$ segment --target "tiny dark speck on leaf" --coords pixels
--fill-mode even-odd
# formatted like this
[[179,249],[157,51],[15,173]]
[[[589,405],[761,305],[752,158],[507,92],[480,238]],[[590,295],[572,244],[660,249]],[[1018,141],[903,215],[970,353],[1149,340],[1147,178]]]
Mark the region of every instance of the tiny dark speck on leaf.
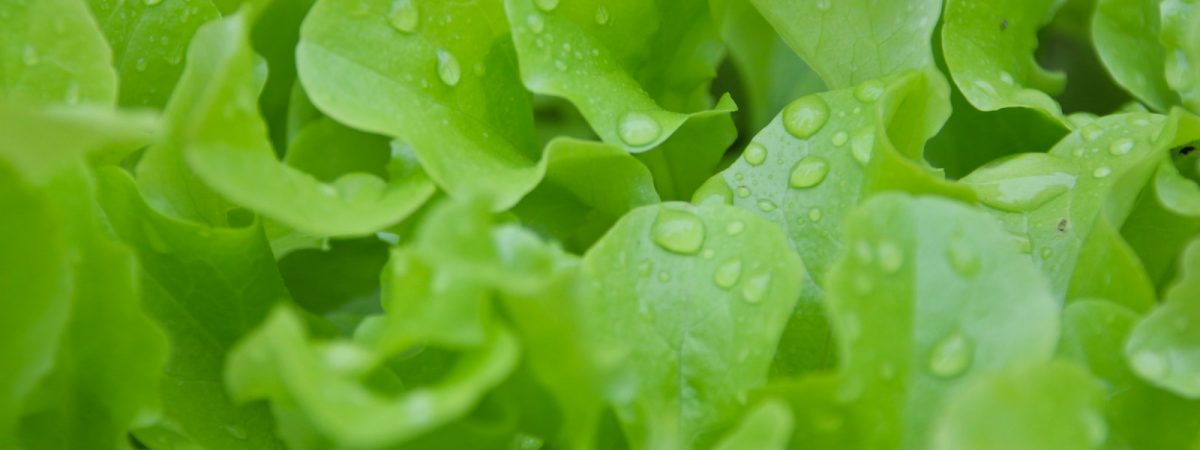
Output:
[[1007,29],[1009,24],[1007,19],[1002,19],[1001,23],[1000,24],[1000,29],[1001,31],[1005,31]]
[[1195,147],[1190,145],[1189,146],[1185,146],[1180,149],[1180,155],[1184,155],[1185,156],[1190,154],[1194,152],[1195,151]]
[[1057,230],[1060,232],[1065,232],[1069,222],[1065,217],[1058,222],[1057,226]]

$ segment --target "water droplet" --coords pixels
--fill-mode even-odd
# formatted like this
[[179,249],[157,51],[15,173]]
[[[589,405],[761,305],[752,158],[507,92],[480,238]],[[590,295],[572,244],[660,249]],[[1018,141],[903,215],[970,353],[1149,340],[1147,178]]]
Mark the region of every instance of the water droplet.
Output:
[[981,79],[977,79],[972,83],[979,89],[990,95],[996,95],[997,93],[993,85],[989,82],[985,80]]
[[653,271],[653,265],[652,261],[648,260],[643,260],[645,261],[640,262],[638,266],[638,271],[640,275],[645,276],[649,276]]
[[714,274],[714,282],[721,288],[728,289],[735,285],[740,278],[742,269],[742,263],[740,259],[735,257],[720,264],[717,268]]
[[766,199],[762,199],[757,202],[757,205],[761,211],[766,212],[771,212],[777,209],[777,205],[773,202]]
[[953,269],[961,275],[969,277],[978,273],[980,266],[980,257],[973,244],[967,239],[961,236],[955,236],[949,242],[947,248],[947,257]]
[[417,6],[413,0],[393,0],[388,18],[389,24],[396,30],[406,33],[411,33],[415,31],[419,23],[420,16]]
[[1000,71],[999,76],[1000,80],[1004,83],[1008,85],[1014,85],[1015,81],[1012,75],[1005,71]]
[[831,7],[831,0],[818,0],[816,3],[816,8],[820,11],[825,12],[823,11],[828,11]]
[[879,257],[880,268],[888,273],[895,273],[903,266],[904,258],[903,252],[898,245],[890,241],[882,241],[879,245],[877,250]]
[[865,241],[860,241],[855,244],[855,257],[863,264],[869,264],[873,262],[874,258],[874,254],[869,243]]
[[840,147],[844,145],[848,142],[849,138],[848,134],[845,132],[837,132],[832,139],[832,144],[836,147]]
[[1096,178],[1104,178],[1108,177],[1111,173],[1111,169],[1106,166],[1102,166],[1095,169],[1092,174]]
[[601,25],[605,25],[609,22],[610,18],[608,10],[604,5],[599,5],[596,10],[594,17],[596,24]]
[[765,146],[761,145],[762,144],[752,142],[748,145],[743,153],[743,157],[746,161],[748,163],[753,166],[759,166],[765,162],[768,152]]
[[854,137],[851,143],[851,147],[852,155],[857,162],[862,165],[867,165],[872,157],[874,141],[874,132],[867,130]]
[[829,107],[821,97],[814,95],[797,100],[788,105],[783,112],[783,123],[786,130],[796,138],[805,139],[817,133],[827,122],[829,114]]
[[1087,438],[1092,445],[1097,447],[1103,444],[1107,437],[1107,425],[1103,417],[1098,412],[1089,410],[1084,412],[1081,418]]
[[818,208],[811,208],[808,213],[808,218],[813,222],[817,222],[821,220],[823,216],[822,211]]
[[1040,252],[1042,259],[1048,259],[1052,256],[1053,252],[1054,251],[1050,248],[1048,247],[1044,247]]
[[144,4],[147,6],[154,6],[158,5],[162,3],[162,0],[144,0]]
[[437,66],[438,75],[441,81],[447,85],[452,87],[457,85],[461,77],[461,69],[457,58],[451,53],[440,48],[437,52],[438,61]]
[[1135,371],[1147,378],[1154,379],[1158,379],[1166,375],[1169,371],[1169,365],[1167,359],[1157,353],[1152,351],[1144,350],[1136,353],[1132,359],[1132,364]]
[[240,427],[233,425],[227,425],[223,427],[223,428],[226,433],[235,438],[240,440],[244,440],[247,438],[247,434],[245,430]]
[[829,171],[829,165],[827,161],[819,156],[811,155],[813,156],[806,156],[796,163],[791,172],[789,178],[789,185],[794,188],[801,189],[813,187],[821,183],[825,178]]
[[619,126],[619,134],[622,140],[627,144],[631,146],[644,146],[652,143],[660,137],[661,129],[659,123],[649,116],[640,112],[628,112],[621,120]]
[[1094,141],[1099,138],[1104,134],[1104,130],[1100,126],[1094,122],[1084,126],[1082,130],[1082,136],[1085,141],[1089,142]]
[[741,198],[745,198],[749,197],[752,193],[748,187],[742,186],[736,190],[736,194]]
[[1067,172],[1052,171],[1057,168],[1047,166],[1048,172],[1028,173],[1021,177],[993,178],[987,168],[979,170],[977,174],[989,182],[972,185],[979,194],[980,201],[989,206],[1003,211],[1016,212],[1031,211],[1061,196],[1070,190],[1075,185],[1075,177]]
[[546,12],[553,11],[558,5],[560,0],[535,0],[536,6]]
[[751,277],[743,283],[742,293],[745,300],[750,303],[759,303],[765,296],[769,288],[771,280],[771,276],[770,272],[765,272]]
[[1134,147],[1134,143],[1132,139],[1124,138],[1118,140],[1111,145],[1109,149],[1110,154],[1117,156],[1127,155]]
[[33,66],[38,64],[40,60],[39,54],[34,46],[30,44],[26,44],[23,48],[22,58],[22,62],[27,66]]
[[881,369],[881,377],[885,380],[891,380],[895,378],[896,374],[896,369],[894,365],[890,363],[884,363]]
[[885,86],[881,81],[875,80],[871,80],[859,85],[854,92],[855,97],[860,101],[866,103],[870,103],[879,99],[885,91]]
[[662,271],[663,272],[659,272],[657,277],[660,282],[666,282],[670,281],[671,277],[671,276],[668,272]]
[[712,259],[715,255],[715,250],[711,249],[704,249],[701,253],[701,257],[705,259]]
[[534,33],[541,33],[544,29],[544,21],[540,15],[536,14],[529,14],[526,18],[526,24],[530,30]]
[[138,58],[136,61],[135,66],[136,70],[140,71],[144,71],[147,67],[147,62],[145,58]]
[[564,71],[567,69],[567,65],[564,60],[559,59],[554,61],[555,67],[560,71]]
[[959,375],[969,367],[973,358],[973,347],[969,340],[959,332],[954,332],[944,338],[935,345],[932,351],[929,362],[929,369],[932,374],[940,377],[947,378]]
[[697,253],[705,240],[705,233],[703,224],[692,212],[667,208],[661,208],[652,229],[652,240],[665,250],[676,253],[688,255]]
[[738,221],[733,221],[726,225],[725,230],[726,233],[731,236],[735,236],[743,232],[745,228],[745,226],[742,222]]

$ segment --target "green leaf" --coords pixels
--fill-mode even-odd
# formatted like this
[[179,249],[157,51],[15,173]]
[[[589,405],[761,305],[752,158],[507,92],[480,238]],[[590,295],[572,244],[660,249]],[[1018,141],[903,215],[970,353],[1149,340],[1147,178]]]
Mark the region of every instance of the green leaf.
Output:
[[[1146,193],[1140,197],[1121,229],[1122,236],[1137,253],[1148,273],[1161,292],[1174,275],[1182,248],[1178,244],[1200,233],[1200,185],[1182,176],[1174,164],[1164,161],[1158,167],[1153,182],[1148,184]],[[1194,130],[1190,127],[1179,130]]]
[[1200,80],[1200,69],[1197,65],[1200,60],[1200,11],[1195,4],[1185,0],[1162,0],[1159,5],[1162,31],[1160,38],[1165,56],[1165,75],[1167,83],[1179,95],[1183,105],[1193,111],[1200,112]]
[[[444,2],[412,0],[396,2],[388,0],[318,0],[303,24],[297,55],[298,74],[314,104],[325,113],[351,127],[395,137],[411,145],[424,170],[441,187],[456,198],[478,191],[491,193],[495,209],[506,209],[535,187],[541,177],[529,96],[521,87],[514,53],[500,4],[493,1]],[[454,26],[441,19],[452,16]]]
[[1030,261],[1014,249],[1008,237],[993,217],[945,199],[882,195],[865,204],[846,219],[846,250],[832,268],[827,280],[829,314],[843,355],[838,400],[854,403],[861,420],[877,426],[863,441],[867,447],[927,448],[930,443],[928,433],[942,402],[956,387],[984,375],[1045,361],[1051,355],[1057,336],[1058,306]]
[[766,450],[781,450],[787,448],[787,442],[791,435],[792,421],[792,413],[783,402],[775,400],[765,402],[757,406],[748,413],[738,427],[719,442],[713,449],[718,450],[734,450],[751,448]]
[[999,2],[972,0],[947,0],[942,35],[942,43],[945,60],[954,81],[969,102],[981,111],[993,111],[1005,108],[1020,107],[1035,109],[1066,124],[1060,107],[1047,93],[1056,94],[1062,90],[1066,78],[1062,74],[1049,72],[1039,66],[1032,56],[1037,46],[1037,30],[1050,21],[1063,0],[1027,0]]
[[1146,383],[1130,369],[1123,350],[1126,339],[1140,318],[1132,311],[1113,302],[1093,300],[1081,300],[1068,305],[1063,314],[1063,334],[1058,354],[1085,366],[1106,388],[1106,414],[1108,425],[1107,448],[1193,448],[1200,436],[1200,401],[1188,400]]
[[546,178],[512,209],[530,228],[554,237],[572,250],[582,253],[616,222],[618,218],[633,208],[659,202],[659,197],[654,188],[652,176],[645,166],[621,148],[601,143],[562,138],[550,142],[546,149]]
[[112,53],[83,0],[29,0],[25,1],[7,1],[0,5],[0,16],[5,24],[0,33],[0,86],[0,100],[19,103],[111,104],[116,100],[117,90],[116,73],[112,66]]
[[774,350],[804,280],[804,265],[787,247],[785,236],[771,223],[743,210],[719,204],[693,205],[672,203],[636,209],[625,217],[583,257],[582,274],[591,291],[584,318],[597,324],[600,344],[624,349],[627,384],[609,397],[633,448],[689,448],[750,389],[764,383]]
[[146,307],[167,333],[171,350],[159,390],[163,400],[163,421],[176,427],[196,444],[206,447],[229,449],[259,449],[282,448],[282,444],[274,435],[273,419],[263,404],[235,406],[222,383],[223,361],[235,342],[258,325],[275,303],[288,300],[288,294],[279,276],[260,226],[233,229],[209,227],[162,215],[145,202],[128,175],[118,169],[104,169],[99,174],[100,202],[115,233],[136,250],[143,269],[142,290]]
[[1109,72],[1117,83],[1156,110],[1164,111],[1179,103],[1179,95],[1173,92],[1166,79],[1164,69],[1169,54],[1160,41],[1161,25],[1159,7],[1161,2],[1138,0],[1098,0],[1092,21],[1091,36],[1098,54]]
[[937,423],[933,448],[940,450],[971,450],[1021,448],[1036,448],[1072,450],[1099,449],[1104,442],[1107,430],[1102,415],[1103,400],[1099,386],[1085,371],[1071,364],[1057,362],[1051,364],[985,377],[965,387],[949,400]]
[[727,95],[712,106],[707,87],[721,55],[717,32],[706,3],[683,0],[616,3],[591,0],[541,4],[532,0],[505,0],[505,5],[520,63],[522,81],[532,92],[566,98],[581,112],[601,140],[636,153],[650,168],[661,196],[667,199],[686,199],[713,170],[736,133],[729,115],[736,107]]
[[1048,154],[1025,154],[997,161],[979,169],[962,180],[979,194],[980,201],[1000,217],[1023,251],[1030,253],[1049,279],[1056,295],[1067,300],[1078,297],[1108,296],[1135,310],[1145,310],[1155,299],[1153,284],[1133,251],[1121,238],[1116,230],[1129,214],[1133,204],[1176,137],[1179,122],[1189,120],[1184,113],[1175,114],[1169,121],[1160,116],[1143,113],[1131,113],[1104,117],[1089,123],[1060,141]]
[[1134,371],[1147,382],[1190,399],[1200,399],[1200,382],[1195,375],[1200,368],[1200,360],[1195,350],[1200,343],[1200,334],[1191,323],[1200,319],[1200,240],[1193,240],[1183,252],[1179,279],[1168,289],[1164,303],[1140,321],[1130,334],[1125,347],[1125,352]]
[[119,103],[124,106],[145,106],[159,108],[165,106],[184,70],[184,58],[193,36],[201,25],[220,16],[211,0],[146,0],[138,1],[116,0],[88,0],[89,5],[112,49],[112,62],[119,76]]
[[931,44],[932,34],[940,13],[941,4],[940,0],[917,0],[897,2],[880,2],[865,0],[750,0],[781,36],[821,77],[830,88],[843,88],[917,69],[933,67]]

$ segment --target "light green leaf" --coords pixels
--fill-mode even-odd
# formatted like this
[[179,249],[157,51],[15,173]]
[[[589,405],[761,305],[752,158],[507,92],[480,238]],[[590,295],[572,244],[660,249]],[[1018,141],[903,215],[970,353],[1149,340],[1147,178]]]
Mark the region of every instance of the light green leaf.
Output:
[[966,386],[949,400],[936,426],[933,449],[941,450],[1055,449],[1072,450],[1100,449],[1105,440],[1107,431],[1102,414],[1103,402],[1100,387],[1085,371],[1071,364],[1057,362],[1050,364],[987,377]]
[[1200,357],[1197,350],[1200,346],[1200,331],[1193,324],[1200,321],[1200,240],[1193,240],[1183,253],[1180,273],[1175,283],[1168,289],[1164,303],[1140,321],[1130,334],[1125,347],[1125,352],[1133,369],[1141,378],[1154,385],[1191,399],[1200,399],[1200,381],[1196,375],[1200,370]]
[[880,1],[866,0],[750,0],[782,37],[821,77],[830,88],[844,88],[914,70],[933,67],[931,38],[940,13],[941,0]]
[[139,148],[156,141],[159,137],[159,119],[154,115],[139,111],[115,110],[109,107],[89,106],[72,107],[52,106],[31,108],[0,104],[0,122],[5,139],[0,148],[4,155],[19,166],[24,176],[39,180],[57,175],[64,165],[72,165],[81,159],[98,164],[109,164],[118,162]]
[[111,104],[116,100],[117,90],[116,73],[112,66],[112,53],[90,13],[84,0],[25,0],[21,1],[6,1],[0,5],[0,16],[5,24],[0,30],[0,100],[20,103]]
[[842,357],[836,399],[853,411],[843,420],[857,422],[847,426],[864,431],[849,448],[929,448],[931,424],[946,398],[960,386],[980,377],[1042,362],[1051,356],[1057,337],[1058,306],[1031,262],[1013,248],[1006,234],[994,218],[952,201],[933,197],[919,198],[890,194],[871,199],[846,219],[846,251],[829,272],[827,301]]
[[804,269],[800,259],[787,249],[786,239],[773,224],[740,209],[713,203],[696,206],[678,203],[640,208],[627,215],[584,256],[582,273],[591,290],[584,317],[598,326],[601,345],[622,348],[628,353],[623,359],[629,383],[609,398],[633,448],[689,448],[749,390],[764,383],[777,343],[804,280]]
[[1184,399],[1165,390],[1152,386],[1141,379],[1130,368],[1123,350],[1126,339],[1139,317],[1129,309],[1108,301],[1082,300],[1068,305],[1063,314],[1063,337],[1060,342],[1059,355],[1073,360],[1085,366],[1106,388],[1106,414],[1108,425],[1106,448],[1151,448],[1174,449],[1192,448],[1200,440],[1200,401]]
[[662,0],[620,3],[585,0],[550,4],[526,0],[505,0],[505,5],[518,55],[523,83],[535,93],[567,98],[582,113],[601,140],[639,154],[652,171],[661,197],[669,199],[687,198],[717,165],[721,156],[736,134],[728,114],[737,108],[727,95],[713,106],[707,88],[721,54],[717,32],[706,3],[684,0]]
[[275,438],[273,419],[264,404],[236,406],[227,394],[222,381],[222,370],[226,354],[238,339],[256,327],[266,316],[271,306],[289,297],[275,267],[272,255],[259,226],[238,229],[210,228],[160,214],[142,199],[133,181],[120,169],[104,169],[99,174],[100,202],[115,233],[136,250],[143,269],[142,290],[146,307],[168,334],[171,350],[159,389],[163,400],[163,419],[202,447],[229,449],[282,449],[282,443]]
[[713,449],[720,450],[758,449],[765,450],[782,450],[786,448],[792,430],[792,413],[783,402],[776,400],[770,400],[759,405],[748,412],[737,428],[723,438]]
[[1179,103],[1179,95],[1172,91],[1166,80],[1164,69],[1168,53],[1160,41],[1161,25],[1159,6],[1161,2],[1156,0],[1098,0],[1092,21],[1091,36],[1098,54],[1106,67],[1117,83],[1157,110],[1164,111]]
[[298,74],[314,104],[340,122],[359,129],[395,137],[411,145],[423,168],[438,185],[457,198],[478,191],[491,193],[495,209],[507,208],[536,186],[541,177],[529,96],[521,86],[503,12],[498,2],[474,0],[465,2],[368,0],[321,0],[315,5],[303,24],[297,56]]
[[[1146,193],[1140,197],[1121,229],[1122,236],[1137,253],[1151,278],[1161,292],[1173,277],[1182,249],[1178,244],[1200,233],[1200,185],[1184,177],[1172,162],[1163,161],[1157,169],[1153,182],[1148,185]],[[1200,129],[1189,127],[1179,129],[1200,138]]]
[[1160,38],[1165,56],[1165,75],[1167,83],[1180,97],[1184,106],[1195,112],[1200,112],[1200,47],[1200,9],[1192,2],[1185,0],[1161,0],[1160,6],[1162,34]]
[[618,218],[633,208],[659,202],[659,197],[654,188],[652,176],[645,166],[621,148],[602,143],[560,138],[550,142],[546,149],[546,177],[540,184],[512,209],[530,228],[555,238],[569,248],[582,253],[616,222]]
[[1017,0],[1001,2],[978,0],[947,0],[941,39],[946,63],[954,81],[969,102],[981,111],[992,111],[1005,108],[1022,107],[1035,109],[1067,125],[1060,107],[1047,93],[1056,94],[1062,90],[1065,80],[1062,74],[1049,72],[1039,66],[1033,56],[1038,44],[1037,31],[1051,19],[1063,0]]
[[112,50],[112,63],[119,75],[119,103],[124,106],[145,106],[159,108],[165,106],[184,70],[185,55],[194,34],[201,25],[220,16],[211,0],[87,0]]

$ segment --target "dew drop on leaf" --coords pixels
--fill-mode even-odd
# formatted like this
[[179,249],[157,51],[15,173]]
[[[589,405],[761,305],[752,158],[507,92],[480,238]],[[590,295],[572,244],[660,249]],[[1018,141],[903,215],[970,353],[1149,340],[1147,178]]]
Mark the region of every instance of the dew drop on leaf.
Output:
[[681,210],[666,208],[661,208],[652,229],[652,239],[659,246],[665,250],[675,253],[688,255],[695,254],[702,247],[705,237],[705,231],[702,222],[690,212]]
[[822,211],[818,208],[811,208],[808,213],[808,218],[813,222],[817,222],[821,220],[823,216]]
[[1133,355],[1131,363],[1135,371],[1145,377],[1152,379],[1160,378],[1166,375],[1169,371],[1168,361],[1161,355],[1152,351],[1144,350]]
[[769,289],[772,278],[770,272],[765,272],[748,278],[744,283],[742,289],[743,298],[750,303],[759,303],[764,297]]
[[854,137],[851,143],[851,151],[854,158],[859,164],[864,165],[868,164],[872,156],[874,141],[874,133],[869,130],[865,130]]
[[622,141],[631,146],[642,146],[650,144],[659,138],[661,132],[661,128],[657,121],[644,113],[636,112],[628,112],[621,120],[619,126],[619,134]]
[[742,222],[738,221],[733,221],[726,225],[725,230],[726,234],[731,236],[735,236],[743,232],[745,228],[745,226]]
[[419,12],[416,5],[413,0],[394,0],[392,4],[388,19],[390,25],[397,30],[406,33],[411,33],[415,31],[419,22]]
[[980,266],[980,260],[979,255],[973,244],[963,236],[956,236],[949,241],[947,248],[947,256],[951,266],[958,274],[968,277],[973,276],[978,273]]
[[531,14],[526,17],[526,23],[529,29],[534,33],[541,33],[544,29],[544,20],[540,15],[536,14]]
[[929,359],[929,370],[933,375],[945,378],[957,376],[966,370],[970,365],[973,358],[973,344],[963,335],[957,331],[945,337],[935,344]]
[[766,199],[762,199],[757,202],[757,205],[761,211],[766,212],[771,212],[777,209],[777,205],[773,202]]
[[714,281],[719,288],[728,289],[735,285],[741,276],[742,268],[742,262],[739,258],[735,257],[721,263],[716,269],[714,273]]
[[848,142],[849,138],[848,134],[845,132],[837,132],[832,139],[832,144],[836,147],[840,147],[844,145]]
[[855,88],[854,95],[860,101],[866,103],[871,103],[879,99],[885,91],[885,85],[880,81],[876,80],[872,80],[864,83]]
[[1116,141],[1109,147],[1109,153],[1115,156],[1120,156],[1128,154],[1134,147],[1133,139],[1123,138]]
[[903,266],[904,260],[904,256],[903,252],[898,245],[890,241],[884,241],[879,244],[877,252],[878,252],[880,268],[888,273],[895,273]]
[[461,77],[461,69],[457,58],[451,53],[440,48],[437,52],[438,63],[437,64],[437,70],[439,77],[443,83],[452,87],[457,85]]
[[552,11],[557,8],[560,0],[535,0],[536,6],[546,12]]
[[610,18],[608,10],[604,5],[599,5],[596,10],[594,18],[597,25],[605,25],[609,22]]
[[829,168],[828,162],[823,158],[819,156],[812,155],[803,158],[795,164],[789,176],[789,185],[794,188],[801,189],[814,187],[822,182],[828,174]]
[[817,133],[827,122],[829,115],[829,108],[826,102],[819,96],[809,96],[794,101],[785,108],[783,114],[783,123],[786,130],[793,136],[800,139],[805,139]]
[[761,144],[753,142],[746,147],[742,157],[752,166],[758,166],[764,163],[767,157],[768,152],[765,146]]
[[1104,178],[1108,177],[1111,173],[1111,169],[1106,166],[1102,166],[1095,169],[1092,174],[1096,178]]

